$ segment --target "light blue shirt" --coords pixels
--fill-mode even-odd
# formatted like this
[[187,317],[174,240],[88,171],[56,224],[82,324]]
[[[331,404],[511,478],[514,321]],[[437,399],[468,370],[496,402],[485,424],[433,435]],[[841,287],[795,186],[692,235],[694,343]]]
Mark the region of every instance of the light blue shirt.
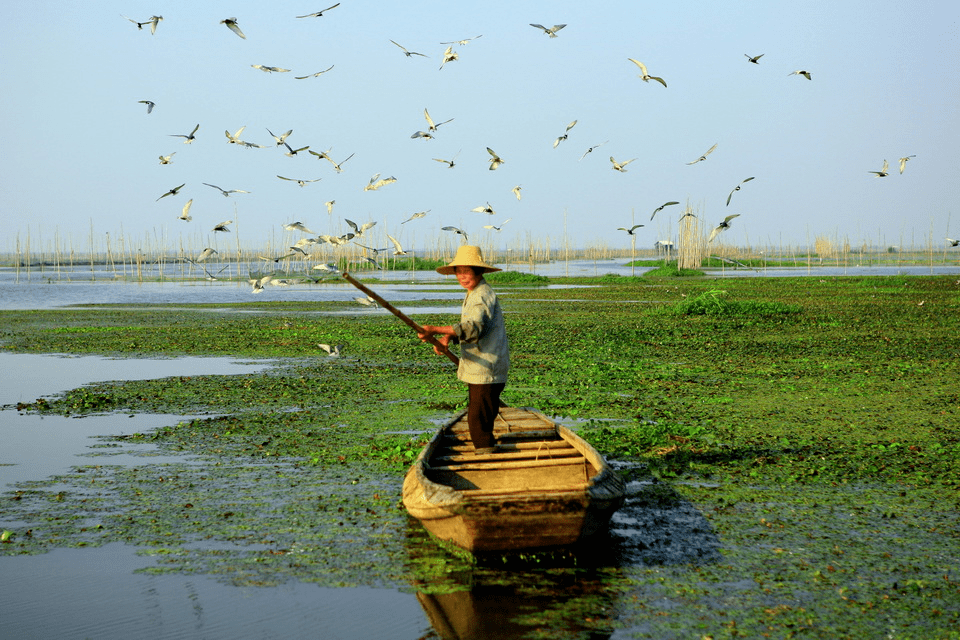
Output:
[[453,326],[454,334],[461,346],[460,363],[458,369],[458,379],[469,384],[493,384],[506,383],[509,366],[509,349],[504,320],[497,296],[487,282],[482,278],[476,287],[468,292],[463,302],[460,322]]

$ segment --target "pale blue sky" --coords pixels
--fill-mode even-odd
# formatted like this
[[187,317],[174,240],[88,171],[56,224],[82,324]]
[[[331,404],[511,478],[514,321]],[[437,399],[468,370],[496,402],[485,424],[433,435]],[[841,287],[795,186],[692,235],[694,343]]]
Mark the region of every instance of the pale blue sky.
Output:
[[[14,250],[16,240],[71,242],[79,249],[108,233],[134,244],[205,245],[217,242],[257,247],[294,237],[280,225],[297,219],[319,234],[347,232],[343,219],[379,222],[371,239],[382,245],[384,231],[416,249],[450,235],[439,227],[454,224],[479,241],[491,236],[482,226],[511,219],[495,241],[504,246],[548,240],[559,248],[565,229],[572,246],[629,247],[629,237],[617,228],[639,223],[638,247],[675,235],[681,207],[689,203],[710,227],[731,213],[741,214],[721,240],[736,245],[807,245],[817,236],[883,245],[941,243],[944,235],[960,236],[958,143],[960,139],[960,10],[953,2],[715,3],[580,2],[378,3],[346,0],[320,18],[296,19],[334,3],[138,1],[7,3],[0,10],[0,39],[7,54],[0,97],[2,253]],[[290,159],[275,146],[266,128],[278,134],[292,128],[291,147],[328,150],[337,161],[355,153],[340,173],[306,151]],[[425,127],[424,107],[437,122],[452,118],[431,141],[409,137]],[[445,42],[483,36],[455,49],[461,57],[439,69]],[[241,138],[268,148],[247,150],[228,143],[224,133],[246,126]],[[629,58],[637,58],[669,86],[642,82]],[[362,191],[375,172],[398,179],[377,192]],[[141,20],[164,15],[154,36],[120,16]],[[568,24],[552,39],[528,23]],[[214,224],[234,218],[233,234],[211,238]],[[248,38],[239,38],[218,22],[234,16]],[[225,198],[203,183],[253,192]],[[198,138],[190,146],[169,134],[187,133],[199,122]],[[485,147],[492,147],[506,162],[491,172]],[[611,169],[610,155],[621,161],[636,158],[623,174]],[[192,197],[192,222],[178,221],[182,205]],[[405,57],[390,39],[431,57]],[[300,188],[275,176],[322,180]],[[552,144],[572,119],[579,122],[556,149]],[[681,201],[649,221],[652,210],[668,200]],[[290,73],[263,73],[253,63],[288,68]],[[730,190],[750,175],[754,178],[725,205]],[[718,149],[702,163],[687,165],[715,143]],[[187,184],[177,196],[156,199],[182,182]],[[429,215],[401,226],[413,211],[430,211]],[[469,211],[489,202],[495,216]],[[332,66],[333,70],[317,78],[294,79]],[[897,160],[915,154],[901,176]],[[872,177],[887,159],[891,175]],[[453,169],[432,160],[457,156]],[[176,151],[171,164],[162,166],[157,157]],[[809,69],[811,82],[790,72]],[[157,102],[152,114],[137,100]],[[337,200],[331,217],[322,203]],[[608,141],[581,160],[586,148]],[[758,66],[743,55],[762,55]],[[510,191],[521,184],[521,202]]]

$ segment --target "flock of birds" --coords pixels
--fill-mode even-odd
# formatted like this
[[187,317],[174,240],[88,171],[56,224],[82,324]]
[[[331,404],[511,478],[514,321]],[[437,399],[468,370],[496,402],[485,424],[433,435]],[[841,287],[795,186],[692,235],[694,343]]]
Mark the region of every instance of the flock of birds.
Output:
[[[339,246],[352,242],[365,250],[365,259],[378,266],[376,259],[368,256],[367,250],[375,256],[390,249],[365,245],[364,233],[377,223],[369,222],[360,225],[344,219],[354,231],[338,236],[315,234],[300,222],[283,223],[284,230],[308,234],[289,247],[290,252],[278,257],[261,257],[275,262],[292,257],[308,257],[310,246],[322,243]],[[332,150],[318,151],[307,145],[293,145],[288,141],[294,132],[290,129],[278,135],[267,129],[275,144],[287,157],[294,157],[303,152],[330,163],[336,173],[344,172],[343,166],[354,154],[337,161],[330,155]],[[453,116],[436,122],[424,107],[425,129],[419,129],[410,135],[411,139],[433,140],[441,127],[453,121]],[[459,59],[459,52],[453,47],[462,47],[483,36],[478,35],[471,38],[442,42],[446,47],[441,57],[440,69]],[[634,58],[627,58],[640,72],[638,76],[644,83],[652,81],[666,89],[669,85],[663,77],[652,75],[644,63]],[[246,148],[264,149],[268,146],[243,140],[245,126],[233,132],[225,131],[227,143]],[[396,182],[398,178],[375,173],[363,187],[363,191],[376,191]],[[148,28],[151,34],[156,34],[163,16],[155,15],[143,21],[123,16],[140,30]],[[320,177],[300,177],[276,174],[277,179],[293,183],[302,188],[319,181]],[[266,284],[283,285],[283,280],[266,276],[250,279],[254,293],[261,292]],[[707,242],[711,242],[741,214],[735,213],[727,216],[711,230]],[[550,38],[557,38],[567,24],[556,24],[550,27],[530,22],[531,27],[541,31]],[[236,17],[223,18],[220,23],[241,39],[247,39]],[[494,172],[507,161],[488,145],[488,169]],[[636,157],[620,161],[612,155],[608,157],[612,170],[625,174]],[[553,149],[567,141],[578,121],[573,119],[553,142]],[[199,122],[187,133],[168,134],[182,139],[183,144],[190,145],[196,140],[200,126]],[[250,192],[242,189],[224,189],[211,183],[202,183],[227,197]],[[338,2],[322,10],[294,17],[298,19],[319,18],[339,7]],[[733,196],[756,177],[751,176],[743,179],[730,191],[726,199],[726,206],[730,206]],[[410,50],[391,38],[392,42],[406,58],[418,57],[429,58],[426,54]],[[393,235],[386,234],[395,255],[405,255],[409,253]],[[290,69],[253,63],[253,68],[269,73],[289,73]],[[217,254],[215,249],[207,247],[192,261],[199,265]],[[182,207],[178,219],[187,222],[191,221],[192,197]],[[714,144],[701,155],[685,164],[694,165],[703,162],[719,147]],[[470,242],[467,232],[457,227],[443,225],[442,230],[460,235],[464,243]],[[488,202],[470,210],[495,217],[496,212]],[[213,232],[229,232],[234,220],[225,220],[212,227]],[[450,158],[431,158],[451,169],[455,167],[459,152]],[[669,200],[652,211],[650,221],[667,207],[678,205],[679,200]],[[179,195],[186,183],[169,189],[156,200]],[[890,173],[888,161],[884,160],[881,170],[868,172],[878,177],[887,177]],[[334,69],[332,65],[322,71],[294,77],[299,80],[315,78]],[[429,213],[430,209],[414,213],[400,223],[404,224],[422,218]],[[589,146],[580,157],[581,161],[610,140]],[[484,225],[485,229],[498,232],[512,219],[508,218],[501,223]],[[176,152],[159,156],[160,165],[172,164]],[[633,238],[643,223],[628,227],[618,227]],[[759,65],[764,54],[754,55],[744,54],[749,63]],[[151,100],[140,100],[150,115],[158,105]],[[916,156],[909,155],[899,158],[899,170],[902,175],[908,160]],[[802,69],[789,73],[812,80],[812,72]],[[326,263],[312,268],[334,274],[336,269]],[[519,202],[522,198],[522,186],[517,184],[511,191]],[[336,200],[324,202],[328,214],[332,215]],[[694,215],[688,210],[681,217]],[[208,277],[216,277],[207,270]],[[953,246],[959,244],[949,239]]]

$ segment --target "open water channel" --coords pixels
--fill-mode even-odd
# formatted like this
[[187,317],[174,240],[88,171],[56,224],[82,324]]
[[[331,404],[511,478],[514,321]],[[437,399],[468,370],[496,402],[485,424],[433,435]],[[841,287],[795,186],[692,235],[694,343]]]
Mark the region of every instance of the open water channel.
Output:
[[[518,638],[531,628],[512,624],[508,614],[519,604],[513,594],[477,585],[455,594],[428,599],[406,590],[369,587],[331,588],[293,581],[270,587],[234,586],[204,575],[151,574],[148,570],[155,561],[124,544],[112,543],[102,547],[59,549],[39,556],[0,556],[0,573],[4,587],[0,605],[3,636],[13,638],[251,638],[341,638],[345,639]],[[186,416],[116,414],[83,419],[22,413],[15,406],[95,382],[176,376],[250,373],[266,369],[272,364],[221,358],[184,358],[145,360],[0,353],[0,496],[8,495],[19,487],[68,472],[72,467],[90,464],[101,436],[143,432],[179,422]],[[223,303],[251,301],[251,287],[233,282],[140,283],[119,282],[106,278],[69,280],[0,272],[0,309],[48,309],[74,305],[109,303],[132,304]],[[630,501],[614,518],[609,542],[621,564],[668,565],[716,560],[720,546],[704,516],[685,502],[664,509],[644,502],[644,484],[633,482]],[[259,300],[341,300],[356,297],[350,285],[330,283],[266,288]],[[635,271],[618,263],[585,261],[537,269],[545,275],[629,275]],[[150,445],[131,445],[110,459],[110,465],[151,465],[184,460],[155,454]],[[398,281],[377,288],[400,308],[404,300],[421,299],[425,284],[407,284],[415,275],[391,274]],[[463,291],[452,282],[432,285],[431,299],[448,297],[455,306]],[[725,270],[715,275],[807,275],[801,269],[765,273]],[[627,630],[590,631],[590,638],[628,638]],[[909,269],[872,267],[865,272],[874,275],[909,273]],[[0,530],[19,525],[0,507]],[[815,275],[856,275],[848,269],[828,271],[815,269]],[[438,610],[460,612],[457,619],[437,615]],[[935,273],[960,273],[960,268],[936,268]],[[917,275],[931,272],[929,268],[918,268]]]

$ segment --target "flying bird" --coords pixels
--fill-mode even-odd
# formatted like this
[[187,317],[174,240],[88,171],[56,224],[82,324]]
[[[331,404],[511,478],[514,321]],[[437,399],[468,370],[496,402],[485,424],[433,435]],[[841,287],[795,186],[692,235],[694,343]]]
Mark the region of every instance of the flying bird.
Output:
[[445,44],[449,45],[456,44],[461,46],[465,46],[469,42],[476,39],[482,37],[482,34],[471,38],[454,41],[446,42],[442,42],[439,44]]
[[332,65],[326,69],[310,74],[303,76],[298,76],[294,79],[306,79],[314,77],[318,77],[334,68],[334,65]]
[[438,128],[440,126],[449,122],[453,120],[453,118],[447,120],[436,124],[434,122],[430,116],[427,109],[425,107],[424,112],[424,116],[428,124],[428,128],[430,132],[435,132]]
[[230,133],[229,130],[225,130],[225,135],[228,139],[228,143],[233,144],[237,144],[241,142],[239,137],[245,129],[245,125],[239,129],[233,134]]
[[316,182],[321,180],[321,178],[313,179],[300,179],[290,178],[279,175],[276,176],[283,180],[296,182],[300,187],[304,187],[307,183],[311,183]]
[[521,195],[522,186],[521,185],[517,185],[511,190],[514,194],[516,197],[518,201],[520,201],[522,196]]
[[250,66],[256,69],[269,73],[278,72],[289,72],[291,69],[279,68],[281,67],[270,66],[258,64],[254,64]]
[[141,100],[137,103],[145,104],[147,108],[147,113],[150,114],[154,108],[156,106],[154,102],[149,100]]
[[195,135],[199,127],[198,123],[191,132],[190,134],[168,134],[172,137],[184,137],[185,139],[184,144],[188,144],[192,143],[195,138]]
[[552,38],[558,37],[557,32],[564,28],[567,24],[562,24],[554,25],[550,28],[544,27],[543,25],[532,23],[530,23],[530,26],[543,30],[545,34]]
[[328,215],[332,215],[333,206],[334,206],[336,201],[335,200],[331,200],[324,203],[328,213]]
[[739,191],[744,183],[748,182],[754,179],[754,177],[748,177],[740,182],[729,194],[726,202],[726,206],[729,206],[733,193]]
[[707,241],[710,242],[721,232],[730,227],[732,219],[739,216],[741,214],[731,214],[733,215],[726,216],[722,222],[716,227],[712,231]]
[[293,157],[301,151],[307,150],[309,149],[309,145],[297,149],[293,149],[288,143],[284,142],[283,141],[283,145],[289,150],[284,154],[289,157]]
[[605,144],[610,141],[606,141],[598,144],[588,148],[584,153],[579,160],[580,162],[587,155],[592,152],[597,148]]
[[136,25],[137,25],[138,30],[142,30],[143,26],[149,24],[151,25],[151,35],[155,35],[156,30],[159,22],[163,20],[163,17],[157,15],[153,16],[148,20],[144,22],[140,22],[136,20],[130,18],[121,14],[124,18]]
[[955,247],[959,245],[960,245],[960,240],[957,240],[947,237],[945,238],[948,243],[950,243],[950,247]]
[[455,158],[459,155],[459,151],[449,160],[438,158],[433,158],[435,161],[443,163],[448,165],[448,168],[453,168],[455,165]]
[[407,255],[408,252],[404,250],[402,246],[398,240],[387,233],[387,237],[394,246],[394,255]]
[[450,231],[463,236],[464,243],[469,242],[467,233],[461,229],[451,226],[445,226],[440,229]]
[[219,187],[215,185],[208,183],[202,183],[205,185],[219,190],[224,197],[229,197],[233,193],[251,193],[244,190],[234,189],[226,190]]
[[263,292],[264,286],[272,281],[272,276],[268,275],[257,279],[249,279],[248,281],[252,286],[252,293],[257,294]]
[[267,128],[268,133],[274,138],[276,142],[276,146],[281,146],[285,141],[287,137],[293,133],[292,129],[278,136],[278,135],[274,134]]
[[485,213],[490,215],[494,215],[495,213],[490,204],[486,202],[486,204],[471,209],[472,212],[476,212]]
[[195,262],[199,263],[204,261],[213,255],[219,253],[215,249],[207,247],[203,250],[196,259]]
[[356,237],[362,237],[364,233],[367,229],[371,228],[377,224],[375,221],[371,222],[366,222],[359,226],[354,222],[348,219],[344,219],[347,223],[354,231]]
[[499,226],[493,225],[484,225],[483,228],[488,229],[494,230],[500,232],[502,227],[509,222],[513,218],[508,218],[502,222]]
[[886,158],[883,163],[882,169],[879,171],[870,171],[867,173],[873,173],[877,177],[886,177],[889,173],[889,166]]
[[804,76],[807,80],[812,80],[812,77],[811,72],[804,70],[798,70],[793,72],[792,72],[787,76],[794,75],[800,75]]
[[318,270],[333,274],[338,274],[340,271],[335,265],[326,263],[320,263],[312,267],[313,270]]
[[424,217],[431,210],[422,211],[413,213],[409,218],[401,222],[401,224],[417,219]]
[[163,198],[172,195],[177,195],[180,190],[185,186],[185,183],[166,191],[167,192],[158,197],[156,201],[158,201]]
[[172,157],[177,152],[172,152],[171,154],[164,156],[163,155],[159,156],[160,164],[165,165],[170,164],[172,161]]
[[356,154],[352,154],[342,161],[338,163],[333,160],[329,154],[332,149],[326,151],[318,152],[309,149],[309,153],[313,155],[318,157],[318,159],[326,159],[333,165],[334,169],[337,173],[342,173],[342,167],[341,165],[353,157]]
[[397,181],[396,177],[392,177],[380,179],[380,172],[372,176],[368,184],[362,189],[365,191],[374,191],[379,189],[384,186]]
[[910,158],[916,157],[917,156],[913,155],[908,156],[899,158],[899,168],[900,174],[903,174],[906,164]]
[[637,159],[636,158],[621,162],[616,161],[612,155],[609,159],[612,164],[612,168],[617,171],[621,172],[625,172],[628,170],[624,167],[630,163]]
[[401,49],[405,55],[408,58],[414,55],[425,57],[429,57],[424,54],[414,51],[410,51],[398,43],[391,39],[390,41]]
[[718,144],[714,144],[714,145],[698,158],[691,162],[685,164],[690,165],[706,160],[707,156],[711,153],[717,148]]
[[307,228],[302,222],[297,221],[289,223],[282,225],[285,230],[292,231],[299,231],[310,234],[315,233]]
[[668,206],[680,204],[678,201],[670,201],[661,205],[654,210],[651,216],[650,220],[652,221],[655,215],[666,207]]
[[340,357],[343,345],[333,345],[333,346],[326,344],[318,343],[318,347],[324,351],[331,357]]
[[505,162],[489,147],[485,148],[491,156],[489,170],[496,170],[499,166]]
[[[354,301],[362,305],[367,306],[371,306],[375,308],[379,306],[373,298],[369,296],[363,297],[355,297]],[[374,260],[374,264],[376,264]]]
[[635,229],[645,226],[642,224],[635,224],[637,225],[633,225],[630,229],[622,227],[617,229],[618,230],[622,230],[626,232],[627,234],[632,236],[636,234],[634,234]]
[[428,139],[434,139],[434,137],[431,133],[422,131],[418,131],[411,135],[411,139],[421,138]]
[[323,16],[324,12],[328,11],[337,7],[341,4],[339,2],[327,8],[317,12],[300,16],[296,16],[296,18],[302,18],[319,17]]
[[211,231],[218,232],[230,232],[230,229],[226,226],[234,222],[231,220],[226,220],[216,225]]
[[439,69],[442,70],[443,66],[448,62],[456,61],[459,57],[458,53],[452,50],[452,46],[448,46],[445,51],[443,55],[443,59]]
[[232,31],[237,35],[243,39],[246,39],[246,37],[238,25],[236,17],[231,17],[220,21],[220,24],[224,24]]
[[748,54],[744,54],[747,58],[749,62],[756,64],[759,64],[759,59],[764,55],[766,54],[760,54],[756,56],[751,56]]
[[666,82],[660,77],[653,76],[649,75],[646,66],[641,62],[637,60],[632,58],[627,59],[632,62],[640,68],[641,72],[639,76],[644,82],[648,82],[650,80],[654,80],[660,83],[665,87],[667,87]]
[[189,213],[191,207],[194,199],[189,199],[185,204],[182,209],[181,213],[178,219],[186,221],[192,221],[192,217]]
[[574,120],[567,125],[564,134],[558,137],[553,144],[553,147],[556,148],[560,143],[568,138],[568,132],[577,124],[577,120]]

